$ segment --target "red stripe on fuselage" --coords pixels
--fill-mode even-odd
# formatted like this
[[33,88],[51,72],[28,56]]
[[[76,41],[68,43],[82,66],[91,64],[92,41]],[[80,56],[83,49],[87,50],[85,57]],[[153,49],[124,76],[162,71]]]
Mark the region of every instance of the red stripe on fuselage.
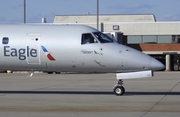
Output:
[[54,57],[50,54],[47,54],[48,59],[54,61],[55,61]]

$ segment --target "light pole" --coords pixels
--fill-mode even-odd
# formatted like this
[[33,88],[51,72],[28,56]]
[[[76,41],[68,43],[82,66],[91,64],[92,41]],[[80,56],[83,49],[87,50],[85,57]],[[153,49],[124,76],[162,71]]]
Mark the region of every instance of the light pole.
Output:
[[24,0],[24,25],[26,22],[26,0]]
[[99,0],[97,0],[97,28],[99,31]]

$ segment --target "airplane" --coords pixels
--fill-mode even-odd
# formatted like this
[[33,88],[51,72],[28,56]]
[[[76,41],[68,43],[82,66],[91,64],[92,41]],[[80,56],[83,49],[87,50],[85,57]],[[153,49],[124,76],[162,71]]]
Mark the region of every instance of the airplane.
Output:
[[[109,37],[98,30],[92,27],[84,25],[72,24],[7,24],[0,24],[0,37],[1,41],[0,46],[0,70],[27,71],[32,71],[31,77],[34,71],[48,71],[49,73],[56,72],[99,72],[116,73],[117,84],[114,86],[113,91],[117,96],[123,95],[125,93],[125,89],[123,86],[123,80],[133,78],[140,78],[153,77],[153,70],[159,70],[164,69],[164,65],[160,62],[154,58],[137,50],[127,46],[118,43]],[[89,42],[86,41],[87,37]]]

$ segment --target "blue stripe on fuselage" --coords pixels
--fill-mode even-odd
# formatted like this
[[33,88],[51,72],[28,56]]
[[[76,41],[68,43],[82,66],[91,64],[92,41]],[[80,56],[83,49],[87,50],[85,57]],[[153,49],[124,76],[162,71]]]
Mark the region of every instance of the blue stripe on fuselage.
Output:
[[46,48],[43,46],[41,46],[41,47],[44,52],[48,52]]

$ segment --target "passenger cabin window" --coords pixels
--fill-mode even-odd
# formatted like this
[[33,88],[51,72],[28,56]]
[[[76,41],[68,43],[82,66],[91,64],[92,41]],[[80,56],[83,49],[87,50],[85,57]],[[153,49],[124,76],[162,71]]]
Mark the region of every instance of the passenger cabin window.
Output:
[[95,32],[93,33],[98,40],[102,43],[113,43],[114,42],[113,39],[112,39],[106,35],[100,32]]
[[88,33],[86,34],[82,34],[82,37],[81,44],[88,44],[97,43],[97,42],[91,34],[92,33]]
[[7,37],[3,37],[2,42],[2,44],[8,44],[9,42],[9,38]]

